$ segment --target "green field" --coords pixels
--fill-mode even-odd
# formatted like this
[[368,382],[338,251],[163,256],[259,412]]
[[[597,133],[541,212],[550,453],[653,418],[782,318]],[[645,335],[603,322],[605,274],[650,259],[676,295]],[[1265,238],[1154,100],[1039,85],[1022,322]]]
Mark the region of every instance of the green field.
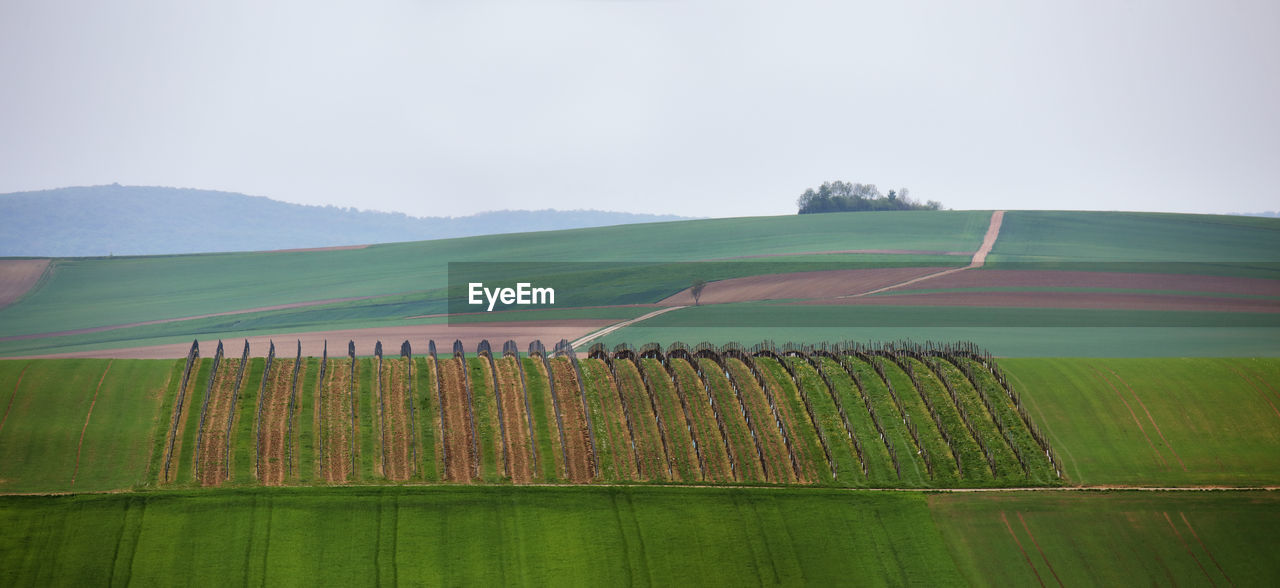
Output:
[[[397,487],[164,492],[135,494],[0,498],[0,581],[6,585],[171,584],[554,584],[558,585],[683,584],[695,579],[699,585],[811,584],[816,585],[1015,585],[1054,584],[1055,575],[1066,585],[1129,585],[1139,583],[1274,585],[1280,578],[1273,528],[1280,520],[1280,499],[1274,493],[1046,492],[935,494],[832,490],[631,488]],[[213,512],[219,524],[207,524]]]
[[1005,214],[1000,234],[989,260],[994,262],[1013,261],[1154,262],[1214,264],[1244,264],[1280,261],[1280,224],[1274,219],[1239,216],[1149,213],[1038,211],[1010,211]]
[[1236,359],[1186,358],[1178,359],[1008,359],[1001,362],[1060,455],[1068,478],[1080,484],[1187,485],[1213,484],[1239,486],[1280,484],[1280,393],[1280,361],[1272,359]]

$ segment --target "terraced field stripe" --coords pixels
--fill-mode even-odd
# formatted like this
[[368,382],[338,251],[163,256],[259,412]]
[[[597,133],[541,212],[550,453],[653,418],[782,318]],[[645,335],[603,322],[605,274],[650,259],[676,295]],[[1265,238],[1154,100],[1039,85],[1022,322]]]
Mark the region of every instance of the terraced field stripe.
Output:
[[531,457],[531,465],[530,469],[531,473],[539,471],[539,454],[533,421],[533,416],[524,366],[518,353],[514,353],[510,356],[515,364],[520,383],[521,395],[525,409],[526,426],[529,434],[529,446]]
[[641,374],[660,421],[660,429],[672,480],[687,481],[700,481],[705,479],[694,431],[682,398],[676,390],[675,382],[660,360],[652,357],[637,359],[636,366]]
[[526,389],[530,403],[532,427],[540,458],[539,467],[535,472],[535,479],[546,482],[553,482],[568,478],[565,474],[564,437],[558,415],[554,409],[555,400],[550,391],[549,381],[537,354],[531,354],[518,360],[526,377]]
[[627,432],[637,478],[644,477],[652,477],[652,474],[648,473],[641,463],[640,449],[638,445],[632,413],[632,409],[628,406],[628,402],[621,383],[618,377],[615,364],[612,358],[606,357],[604,361],[608,368],[613,389],[618,398],[620,407],[623,415]]
[[739,393],[753,437],[756,442],[766,479],[771,482],[784,483],[795,483],[794,470],[794,463],[788,463],[788,450],[779,430],[776,420],[771,420],[767,401],[760,383],[748,366],[736,357],[725,357],[725,366],[731,375],[731,380]]
[[771,391],[771,386],[766,383],[766,377],[753,356],[744,354],[743,363],[757,379],[757,383],[767,403],[776,428],[780,435],[789,459],[793,477],[793,481],[803,483],[806,478],[799,463],[792,432],[782,417],[775,395]]
[[[798,479],[807,482],[819,482],[830,484],[837,480],[834,476],[826,448],[821,445],[821,438],[802,401],[796,381],[776,356],[757,355],[752,359],[760,368],[766,380],[766,386],[774,387],[776,406],[780,417],[792,435],[792,440],[798,464]],[[826,464],[828,468],[821,468],[819,464]]]

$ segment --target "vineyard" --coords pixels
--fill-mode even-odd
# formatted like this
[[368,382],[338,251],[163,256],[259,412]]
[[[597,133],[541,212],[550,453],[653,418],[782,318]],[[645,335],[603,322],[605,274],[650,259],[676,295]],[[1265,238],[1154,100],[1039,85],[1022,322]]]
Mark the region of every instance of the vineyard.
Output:
[[549,350],[538,340],[523,351],[511,340],[498,352],[485,340],[471,353],[456,341],[450,353],[439,353],[433,340],[419,357],[406,340],[395,356],[385,355],[379,341],[372,357],[359,357],[352,342],[342,356],[331,356],[327,344],[319,361],[297,352],[278,359],[272,343],[265,358],[252,358],[247,341],[239,355],[227,357],[222,344],[205,360],[194,342],[166,411],[162,465],[153,478],[161,485],[291,485],[396,482],[481,484],[630,483],[942,488],[1054,485],[1062,482],[1062,464],[994,358],[972,344],[924,344],[710,345],[593,346],[583,358],[564,340]]

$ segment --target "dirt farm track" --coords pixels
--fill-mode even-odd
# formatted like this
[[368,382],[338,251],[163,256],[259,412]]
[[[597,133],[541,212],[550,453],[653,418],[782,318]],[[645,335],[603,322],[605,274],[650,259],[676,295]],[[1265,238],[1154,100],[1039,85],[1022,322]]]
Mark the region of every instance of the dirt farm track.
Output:
[[[339,330],[252,336],[248,336],[252,356],[265,356],[270,341],[274,340],[278,346],[292,350],[295,340],[301,342],[303,356],[320,357],[326,341],[330,344],[330,354],[344,353],[346,341],[354,341],[359,354],[371,354],[376,342],[409,340],[412,345],[425,347],[427,340],[446,341],[460,340],[467,348],[472,349],[483,339],[498,341],[512,339],[523,345],[535,339],[554,341],[562,339],[575,339],[597,329],[613,324],[614,320],[573,319],[550,321],[525,321],[505,323],[496,322],[479,325],[454,325],[438,324]],[[190,341],[182,343],[33,356],[27,358],[102,358],[125,359],[171,359],[185,356],[190,347]],[[216,339],[199,339],[201,349],[213,349],[218,344]]]

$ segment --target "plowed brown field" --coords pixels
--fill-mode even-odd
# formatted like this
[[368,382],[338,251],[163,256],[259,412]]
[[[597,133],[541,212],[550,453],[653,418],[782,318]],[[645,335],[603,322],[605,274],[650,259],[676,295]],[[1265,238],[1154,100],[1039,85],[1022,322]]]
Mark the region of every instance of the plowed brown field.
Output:
[[594,478],[594,457],[586,419],[576,376],[569,359],[564,357],[550,359],[553,381],[564,427],[566,467],[569,480],[574,483],[588,483]]
[[414,440],[410,430],[409,401],[411,379],[410,370],[410,360],[402,358],[384,358],[382,362],[382,407],[384,427],[382,431],[386,465],[383,473],[386,478],[396,481],[408,480],[414,473],[414,465],[412,456]]
[[466,375],[461,359],[452,357],[438,359],[441,379],[441,400],[445,418],[446,475],[449,481],[469,483],[474,477],[477,457],[474,453],[474,434],[468,412],[469,405],[463,379]]
[[531,447],[531,438],[524,401],[524,394],[515,358],[508,356],[495,359],[502,410],[503,422],[506,435],[507,453],[510,465],[510,475],[513,483],[528,483],[532,480]]
[[[269,384],[261,400],[263,404],[261,419],[259,424],[260,442],[258,447],[259,473],[261,482],[266,485],[281,485],[285,478],[288,456],[285,445],[293,442],[286,437],[288,426],[288,421],[291,417],[288,411],[291,393],[292,375],[295,363],[293,359],[274,359],[268,378]],[[305,363],[299,371],[299,381],[304,377]]]

